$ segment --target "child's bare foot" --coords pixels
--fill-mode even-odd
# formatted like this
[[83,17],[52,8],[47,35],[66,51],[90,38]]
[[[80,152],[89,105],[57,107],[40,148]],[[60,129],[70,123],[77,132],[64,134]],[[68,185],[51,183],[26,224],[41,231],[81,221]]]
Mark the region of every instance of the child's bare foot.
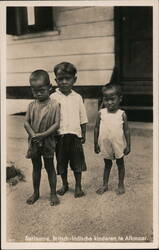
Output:
[[77,187],[76,189],[75,187],[75,192],[74,197],[77,198],[83,197],[85,194],[82,189]]
[[31,205],[35,203],[39,198],[39,195],[35,194],[34,194],[28,198],[26,202],[27,204]]
[[116,189],[116,194],[119,195],[121,195],[125,193],[125,189],[124,185],[119,185],[117,191]]
[[55,206],[59,204],[60,202],[56,194],[51,194],[50,197],[50,204],[51,206]]
[[108,191],[108,186],[103,186],[96,191],[97,194],[101,195],[105,192]]
[[57,189],[57,194],[61,195],[61,196],[65,194],[68,190],[69,189],[68,185],[66,186],[62,186],[62,188],[58,190]]

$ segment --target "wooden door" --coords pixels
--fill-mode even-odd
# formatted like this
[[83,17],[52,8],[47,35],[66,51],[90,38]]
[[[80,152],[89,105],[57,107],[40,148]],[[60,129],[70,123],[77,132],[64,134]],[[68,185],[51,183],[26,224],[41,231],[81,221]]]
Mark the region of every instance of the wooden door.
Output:
[[152,7],[115,7],[115,60],[117,71],[117,78],[119,83],[123,86],[124,94],[123,105],[126,109],[131,111],[137,114],[136,110],[141,111],[138,117],[142,119],[143,114],[145,118],[143,119],[152,120],[152,110],[153,100],[152,96],[153,60],[153,44],[152,11],[153,11]]
[[136,91],[143,92],[152,92],[152,7],[120,7],[116,9],[116,18],[117,26],[115,35],[119,37],[116,40],[116,54],[117,64],[119,71],[119,79],[122,84],[124,84],[126,89],[130,91],[137,87]]

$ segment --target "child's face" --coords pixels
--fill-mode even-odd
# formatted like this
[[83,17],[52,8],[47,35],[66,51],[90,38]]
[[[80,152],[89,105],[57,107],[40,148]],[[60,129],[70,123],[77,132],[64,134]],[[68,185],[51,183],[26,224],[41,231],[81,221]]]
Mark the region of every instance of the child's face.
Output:
[[60,91],[65,95],[68,95],[71,91],[73,85],[76,81],[77,78],[73,75],[69,73],[57,73],[56,78],[55,80],[58,86]]
[[108,109],[109,112],[115,112],[119,107],[119,105],[122,99],[122,97],[117,93],[115,88],[113,89],[105,90],[103,94],[103,102],[104,106]]
[[30,85],[31,85],[32,92],[35,99],[37,99],[41,102],[46,100],[47,98],[48,100],[49,94],[49,85],[46,84],[43,79],[39,79],[31,81]]

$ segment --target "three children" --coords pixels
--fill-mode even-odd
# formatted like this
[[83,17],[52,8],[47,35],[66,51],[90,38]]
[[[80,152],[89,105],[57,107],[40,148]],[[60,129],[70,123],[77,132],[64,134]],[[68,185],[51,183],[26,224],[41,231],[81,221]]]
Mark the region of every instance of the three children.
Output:
[[[68,163],[74,173],[75,181],[75,198],[84,196],[81,183],[82,175],[82,171],[86,171],[86,164],[82,145],[86,139],[86,125],[88,121],[85,108],[81,96],[72,89],[77,77],[77,70],[73,64],[67,62],[63,62],[55,66],[54,71],[56,77],[55,80],[58,87],[54,93],[49,98],[50,83],[49,76],[45,70],[38,70],[33,72],[30,77],[30,84],[35,100],[29,104],[28,110],[26,115],[25,128],[29,136],[28,140],[29,145],[27,157],[31,158],[33,166],[33,185],[34,193],[27,201],[28,204],[33,204],[39,197],[39,193],[42,162],[41,157],[43,156],[45,168],[47,172],[51,191],[50,198],[50,205],[56,205],[60,202],[56,194],[63,195],[68,191],[69,187],[67,175]],[[130,134],[127,121],[126,113],[118,108],[122,98],[120,86],[113,84],[107,84],[103,89],[103,100],[104,108],[99,111],[94,133],[94,145],[95,153],[101,153],[104,158],[105,166],[103,181],[103,186],[96,193],[101,194],[108,190],[108,184],[109,176],[112,165],[112,160],[116,159],[119,175],[119,183],[117,193],[122,194],[125,192],[124,181],[125,170],[123,157],[130,152]],[[55,137],[56,139],[57,174],[61,174],[62,184],[61,189],[56,192],[56,175],[54,167],[53,160],[55,149]]]

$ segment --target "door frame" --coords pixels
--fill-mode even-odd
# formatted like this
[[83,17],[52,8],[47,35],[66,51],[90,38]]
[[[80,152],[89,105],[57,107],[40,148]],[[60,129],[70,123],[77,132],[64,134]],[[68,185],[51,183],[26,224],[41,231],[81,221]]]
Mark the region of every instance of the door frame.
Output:
[[114,30],[115,44],[114,49],[115,47],[115,64],[116,78],[118,79],[116,79],[118,83],[121,83],[121,59],[120,61],[121,56],[121,52],[120,48],[121,42],[121,35],[120,31],[121,25],[121,8],[123,7],[114,7]]

